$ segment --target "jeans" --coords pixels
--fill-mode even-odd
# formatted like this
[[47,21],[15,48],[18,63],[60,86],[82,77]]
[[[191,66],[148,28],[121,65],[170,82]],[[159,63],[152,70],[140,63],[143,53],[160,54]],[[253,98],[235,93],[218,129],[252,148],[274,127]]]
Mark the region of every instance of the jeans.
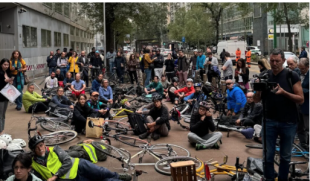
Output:
[[112,172],[107,169],[103,167],[100,167],[94,164],[89,161],[80,158],[79,161],[78,170],[77,174],[76,181],[91,181],[95,180],[100,181],[119,181],[119,176],[116,172]]
[[[297,127],[297,123],[278,122],[278,121],[267,119],[265,125],[266,123],[266,149],[267,147],[266,164],[265,162],[266,168],[264,174],[266,181],[274,181],[275,176],[274,171],[274,158],[277,138],[280,136],[280,162],[278,174],[278,181],[288,181],[289,165],[291,158],[291,154],[292,146],[295,136]],[[264,143],[264,132],[262,129],[263,145]]]
[[66,76],[67,68],[65,66],[64,68],[60,68],[61,73],[65,78]]
[[114,62],[109,62],[109,70],[111,74],[113,72]]
[[4,130],[5,122],[5,115],[8,105],[8,101],[1,101],[0,104],[0,133]]
[[49,67],[49,74],[50,76],[52,72],[55,72],[56,74],[56,69],[58,68],[55,67]]
[[134,79],[138,85],[137,71],[129,71],[129,75],[131,80],[131,84],[134,84]]
[[[15,102],[17,106],[16,108],[22,108],[22,101],[23,93],[24,92],[20,91],[21,95],[20,96],[16,98]],[[16,77],[13,81],[13,84],[16,89],[17,87],[17,81]],[[23,88],[23,85],[22,86]]]
[[144,87],[145,86],[149,85],[151,76],[151,72],[152,70],[148,68],[146,69],[145,70],[146,78],[145,83]]

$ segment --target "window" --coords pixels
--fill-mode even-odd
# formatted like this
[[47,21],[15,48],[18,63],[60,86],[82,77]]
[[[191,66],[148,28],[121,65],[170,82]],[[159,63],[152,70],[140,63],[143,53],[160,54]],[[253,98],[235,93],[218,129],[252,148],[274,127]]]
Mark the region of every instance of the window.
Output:
[[81,36],[79,37],[84,37],[84,31],[83,30],[79,31],[81,32]]
[[26,47],[37,47],[37,28],[32,27],[23,25],[22,27],[23,39],[23,46]]
[[67,34],[63,34],[63,41],[64,47],[68,47],[69,45],[69,35]]
[[71,26],[70,27],[70,35],[74,35],[75,29],[75,27]]
[[59,32],[54,32],[54,46],[57,47],[61,46],[61,33]]
[[53,3],[43,3],[43,5],[50,9],[52,9],[53,5]]
[[41,29],[41,47],[51,47],[51,31],[47,30]]
[[63,3],[55,3],[55,12],[59,13],[60,14],[64,13],[63,12]]
[[79,36],[79,29],[78,28],[74,28],[76,29],[76,36]]
[[70,9],[70,4],[68,3],[64,3],[64,15],[67,17],[69,17]]

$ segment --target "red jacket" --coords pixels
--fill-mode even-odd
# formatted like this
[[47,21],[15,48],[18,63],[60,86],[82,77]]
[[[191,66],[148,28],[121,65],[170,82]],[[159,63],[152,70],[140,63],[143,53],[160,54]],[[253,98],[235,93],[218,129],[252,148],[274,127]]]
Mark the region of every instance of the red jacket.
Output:
[[195,93],[195,90],[193,86],[189,88],[188,87],[184,87],[184,88],[176,90],[174,93],[175,94],[183,92],[185,93],[185,96],[187,96],[193,93]]

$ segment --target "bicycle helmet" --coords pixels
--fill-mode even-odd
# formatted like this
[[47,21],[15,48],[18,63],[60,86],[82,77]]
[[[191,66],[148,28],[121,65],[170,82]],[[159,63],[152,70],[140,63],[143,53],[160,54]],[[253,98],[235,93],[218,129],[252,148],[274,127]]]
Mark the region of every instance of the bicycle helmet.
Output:
[[197,87],[201,87],[203,86],[199,83],[195,83],[194,85],[195,89]]
[[205,86],[212,86],[210,82],[206,81],[205,84]]
[[122,99],[120,102],[121,105],[123,105],[129,100],[127,99]]
[[157,94],[156,93],[153,97],[152,95],[152,100],[153,102],[158,100],[161,101],[162,100],[162,96]]
[[173,77],[172,79],[172,83],[177,82],[179,81],[177,77]]
[[201,101],[199,104],[199,106],[203,107],[207,109],[209,109],[208,103],[205,101]]
[[13,139],[11,143],[14,144],[20,145],[22,147],[26,147],[26,142],[22,139]]
[[4,134],[0,136],[0,140],[4,140],[2,141],[6,142],[7,145],[11,143],[12,139],[11,135],[5,134]]
[[37,144],[44,141],[44,138],[41,136],[38,135],[34,136],[29,140],[28,145],[31,150],[34,150]]
[[8,145],[7,148],[8,151],[12,151],[23,150],[21,146],[17,144],[13,143],[12,143]]
[[7,147],[7,145],[5,141],[1,140],[0,141],[0,149],[6,149]]

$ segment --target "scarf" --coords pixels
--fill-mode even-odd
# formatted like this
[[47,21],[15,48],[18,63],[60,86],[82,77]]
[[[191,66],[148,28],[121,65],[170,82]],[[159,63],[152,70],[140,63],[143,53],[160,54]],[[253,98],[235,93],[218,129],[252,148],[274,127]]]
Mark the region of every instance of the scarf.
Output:
[[[21,92],[23,91],[24,83],[24,78],[23,73],[18,71],[18,72],[14,80],[15,87]],[[15,67],[13,68],[17,67],[17,69],[23,68],[22,67],[20,60],[18,58],[17,63],[17,65],[14,60],[14,64],[12,60],[12,67]]]

